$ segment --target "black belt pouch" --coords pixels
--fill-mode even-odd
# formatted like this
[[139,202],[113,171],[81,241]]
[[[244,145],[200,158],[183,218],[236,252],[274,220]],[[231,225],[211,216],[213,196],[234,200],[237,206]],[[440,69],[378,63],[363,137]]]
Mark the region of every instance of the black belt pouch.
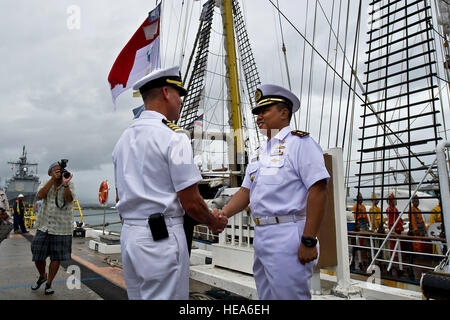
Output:
[[156,241],[168,238],[168,234],[167,227],[165,222],[164,215],[161,213],[156,213],[149,216],[148,222],[152,235],[153,239]]

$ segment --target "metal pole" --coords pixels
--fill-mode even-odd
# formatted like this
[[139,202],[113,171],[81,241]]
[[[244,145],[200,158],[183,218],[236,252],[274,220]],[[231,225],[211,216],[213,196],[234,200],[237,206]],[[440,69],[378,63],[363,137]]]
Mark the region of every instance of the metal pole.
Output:
[[442,141],[437,145],[436,150],[436,157],[438,170],[440,191],[441,195],[441,203],[442,217],[445,229],[447,234],[446,239],[447,248],[450,248],[450,237],[447,235],[450,231],[450,197],[448,172],[447,167],[445,154],[444,150],[450,146],[450,141]]
[[225,35],[225,41],[227,57],[226,61],[228,74],[228,81],[230,93],[231,107],[231,115],[235,141],[237,159],[234,159],[235,163],[233,166],[237,164],[244,164],[244,143],[242,127],[243,123],[241,109],[241,103],[239,91],[239,87],[238,70],[236,53],[234,28],[232,6],[232,0],[222,0],[223,12],[222,11],[224,27]]
[[105,222],[106,210],[106,206],[104,203],[103,208],[104,206],[103,222],[103,236],[105,233]]

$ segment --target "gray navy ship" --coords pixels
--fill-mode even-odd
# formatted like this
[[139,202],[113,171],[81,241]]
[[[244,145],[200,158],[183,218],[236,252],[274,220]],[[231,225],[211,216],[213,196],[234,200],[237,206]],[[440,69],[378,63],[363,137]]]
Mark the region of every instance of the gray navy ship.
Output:
[[5,192],[9,202],[11,203],[17,199],[18,194],[23,194],[25,203],[29,204],[34,203],[36,199],[36,195],[39,185],[39,178],[37,175],[37,171],[38,163],[27,163],[27,153],[24,145],[22,155],[17,162],[8,162],[8,164],[14,165],[14,173],[13,177],[6,181]]

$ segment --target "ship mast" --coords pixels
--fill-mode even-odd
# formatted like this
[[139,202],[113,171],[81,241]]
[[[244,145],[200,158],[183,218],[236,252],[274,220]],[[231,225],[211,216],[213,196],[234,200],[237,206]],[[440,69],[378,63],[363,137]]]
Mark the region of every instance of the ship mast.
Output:
[[30,173],[28,171],[28,166],[35,166],[36,170],[35,174],[37,174],[37,168],[38,164],[36,163],[28,163],[27,160],[27,154],[25,148],[25,146],[23,146],[23,152],[21,157],[20,157],[18,162],[16,162],[8,161],[8,164],[13,164],[16,168],[16,176],[23,178],[27,177]]
[[[228,75],[227,79],[228,83],[231,102],[231,115],[234,134],[234,152],[233,162],[230,166],[231,171],[238,171],[238,164],[245,164],[245,157],[244,142],[242,128],[242,121],[241,104],[239,92],[239,86],[237,62],[236,53],[232,6],[232,0],[222,0],[222,15],[224,27],[226,50],[227,55],[226,62],[226,67]],[[231,182],[232,187],[238,186],[238,181],[234,175],[232,175]]]
[[[230,186],[235,187],[239,186],[242,181],[248,152],[246,142],[250,141],[248,129],[248,121],[252,121],[257,126],[253,115],[247,115],[248,109],[243,108],[244,103],[240,93],[239,74],[241,70],[246,85],[247,97],[250,107],[255,104],[253,94],[260,83],[259,76],[251,48],[242,14],[237,0],[208,0],[203,6],[200,24],[194,46],[193,52],[196,51],[196,56],[187,85],[188,93],[184,99],[180,118],[177,124],[191,133],[194,139],[207,140],[213,140],[217,139],[226,141],[228,152],[228,169]],[[214,7],[220,7],[222,18],[225,73],[223,79],[226,86],[225,94],[229,97],[224,99],[228,107],[229,125],[232,131],[230,135],[220,132],[206,131],[202,132],[202,136],[198,136],[194,129],[194,123],[202,112],[206,117],[207,110],[199,111],[205,103],[200,107],[201,103],[207,96],[205,89],[205,78],[208,72],[207,67],[210,42],[211,28],[214,12]],[[256,131],[257,143],[259,142],[259,137]],[[192,55],[188,62],[190,67]],[[187,69],[185,79],[189,71]]]

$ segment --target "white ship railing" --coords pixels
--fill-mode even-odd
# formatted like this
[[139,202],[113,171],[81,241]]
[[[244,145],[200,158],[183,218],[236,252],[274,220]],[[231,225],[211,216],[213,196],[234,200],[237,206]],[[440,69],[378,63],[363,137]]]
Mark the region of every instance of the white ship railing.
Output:
[[[397,265],[399,270],[403,270],[404,266],[422,269],[434,270],[435,266],[439,264],[439,261],[446,257],[443,253],[445,239],[428,237],[415,237],[403,235],[393,235],[390,241],[395,243],[394,248],[391,250],[389,245],[385,245],[386,242],[381,241],[385,239],[384,235],[367,232],[349,232],[349,236],[350,244],[347,246],[356,252],[354,252],[355,266],[357,266],[360,261],[361,263],[365,260],[361,257],[363,251],[369,252],[373,263],[374,260],[388,264],[387,269],[388,273],[392,269],[393,265]],[[404,250],[400,249],[407,245],[412,248],[412,243],[428,244],[436,253],[419,252]],[[422,257],[428,260],[434,257],[436,261],[434,266],[430,264],[426,265],[422,264],[410,263],[416,257]],[[375,254],[375,249],[385,254],[380,259]],[[361,245],[359,240],[363,240],[368,245]],[[371,270],[373,264],[371,264],[367,270]],[[381,246],[376,245],[383,242]]]
[[205,225],[201,224],[194,227],[194,232],[193,236],[197,241],[200,240],[204,240],[210,242],[217,242],[219,238],[220,237],[216,234],[212,233],[208,227]]
[[223,232],[219,234],[219,244],[223,245],[227,245],[252,248],[253,239],[254,233],[254,223],[249,213],[245,211],[241,211],[229,219],[227,228]]
[[[437,162],[440,187],[442,206],[441,208],[445,230],[450,231],[450,214],[449,210],[450,206],[449,180],[447,167],[444,150],[445,148],[450,146],[450,142],[445,141],[437,145],[436,152],[436,158],[430,166],[421,181],[417,186],[409,199],[406,203],[405,206],[394,223],[378,249],[375,255],[372,255],[372,260],[367,269],[366,273],[373,269],[373,266],[378,259],[378,257],[383,250],[388,250],[383,248],[388,240],[390,239],[395,227],[410,204],[412,199],[419,189],[425,180],[432,168]],[[446,236],[447,249],[450,244],[450,237]],[[419,254],[424,255],[424,253],[410,252],[406,252],[410,254]],[[390,265],[395,262],[390,260]],[[400,252],[398,250],[393,252]],[[373,248],[369,249],[373,251]]]
[[254,227],[254,223],[244,210],[235,215],[229,219],[227,228],[219,234],[212,233],[206,225],[201,224],[194,227],[194,236],[195,240],[204,240],[224,245],[244,247],[252,247],[254,233],[253,229]]

